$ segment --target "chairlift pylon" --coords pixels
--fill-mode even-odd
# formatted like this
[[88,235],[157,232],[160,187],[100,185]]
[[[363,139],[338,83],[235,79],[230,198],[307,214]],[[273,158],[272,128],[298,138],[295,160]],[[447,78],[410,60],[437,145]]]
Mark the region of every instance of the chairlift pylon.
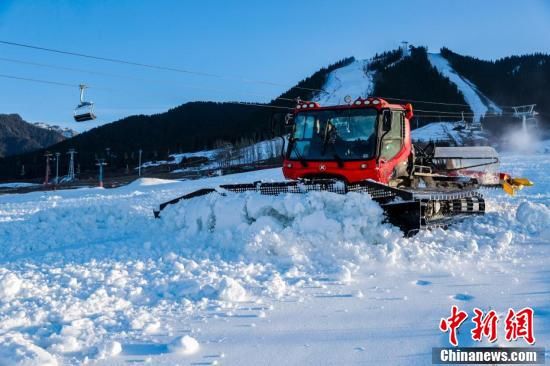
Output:
[[79,84],[80,92],[80,102],[74,110],[74,120],[77,122],[83,122],[95,119],[97,117],[94,113],[94,102],[89,102],[84,100],[84,91],[87,87],[85,84]]

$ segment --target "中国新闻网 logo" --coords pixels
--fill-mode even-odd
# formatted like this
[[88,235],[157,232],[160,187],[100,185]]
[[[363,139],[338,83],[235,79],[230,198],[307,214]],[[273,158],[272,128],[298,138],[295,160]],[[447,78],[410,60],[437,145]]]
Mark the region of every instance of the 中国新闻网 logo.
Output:
[[[531,345],[535,343],[534,328],[533,320],[534,316],[534,312],[529,306],[516,312],[512,309],[509,309],[504,320],[504,325],[505,339],[509,342],[520,339],[524,339],[527,343]],[[499,317],[493,309],[485,313],[480,308],[473,308],[474,316],[472,320],[474,327],[471,331],[471,336],[472,340],[481,342],[484,337],[491,343],[495,342],[498,338],[498,329]],[[449,342],[454,346],[458,346],[457,332],[459,328],[469,317],[465,311],[459,310],[457,306],[453,305],[451,309],[451,315],[446,318],[441,318],[439,328],[443,332],[449,332]]]

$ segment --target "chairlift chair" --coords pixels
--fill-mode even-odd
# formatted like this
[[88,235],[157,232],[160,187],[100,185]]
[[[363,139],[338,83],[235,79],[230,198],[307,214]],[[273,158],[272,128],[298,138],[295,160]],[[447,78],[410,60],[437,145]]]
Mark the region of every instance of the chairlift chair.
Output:
[[94,113],[94,102],[89,102],[84,100],[84,90],[87,88],[86,85],[79,85],[80,91],[80,102],[74,110],[74,120],[77,122],[83,122],[95,119],[97,117]]

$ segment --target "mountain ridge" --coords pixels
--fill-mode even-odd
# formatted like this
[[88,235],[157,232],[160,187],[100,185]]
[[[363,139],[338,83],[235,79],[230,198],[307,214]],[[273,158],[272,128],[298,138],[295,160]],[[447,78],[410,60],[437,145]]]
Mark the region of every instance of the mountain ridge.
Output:
[[0,114],[0,157],[6,157],[41,149],[62,141],[66,138],[57,131],[44,129],[26,121],[18,114]]

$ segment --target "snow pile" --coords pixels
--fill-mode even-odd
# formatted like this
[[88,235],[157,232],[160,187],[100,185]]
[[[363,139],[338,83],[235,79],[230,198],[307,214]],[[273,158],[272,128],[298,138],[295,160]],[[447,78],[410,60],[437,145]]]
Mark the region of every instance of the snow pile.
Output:
[[432,65],[444,76],[448,78],[451,82],[455,84],[463,95],[466,102],[467,102],[474,114],[474,122],[479,122],[481,118],[488,112],[501,113],[502,111],[495,103],[491,101],[479,91],[475,85],[457,73],[445,58],[440,54],[429,53],[428,58]]
[[254,193],[236,194],[225,196],[214,194],[205,197],[201,200],[187,200],[163,211],[163,231],[176,232],[175,240],[179,242],[186,256],[203,256],[211,258],[222,255],[225,260],[235,260],[274,265],[280,272],[293,268],[310,273],[339,273],[343,264],[360,261],[363,256],[376,255],[376,245],[401,237],[397,229],[382,223],[383,213],[380,207],[367,196],[356,193],[341,195],[330,193],[313,192],[305,195],[262,196]]

